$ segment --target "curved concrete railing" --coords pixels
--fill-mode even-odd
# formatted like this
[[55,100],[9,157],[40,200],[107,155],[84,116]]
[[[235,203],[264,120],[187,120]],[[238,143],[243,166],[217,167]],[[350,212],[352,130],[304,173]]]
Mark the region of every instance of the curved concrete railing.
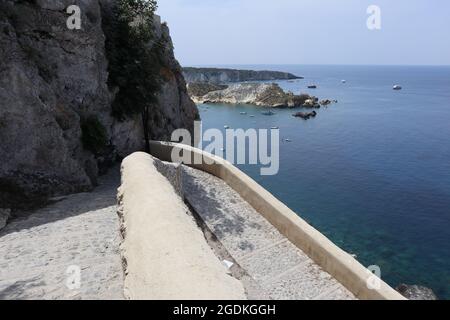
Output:
[[302,219],[295,213],[252,179],[227,161],[221,158],[186,145],[166,142],[152,141],[151,146],[151,155],[165,161],[172,161],[171,153],[174,148],[184,156],[188,156],[192,160],[188,166],[207,172],[222,179],[239,194],[295,245],[303,251],[320,266],[335,278],[357,297],[361,299],[375,299],[404,300],[405,298],[391,287],[377,278],[378,286],[369,289],[368,283],[374,284],[374,275],[350,255],[338,247],[326,237]]
[[[125,297],[136,300],[149,299],[201,300],[246,299],[245,290],[241,282],[227,274],[227,270],[212,251],[203,234],[192,217],[186,214],[188,209],[170,183],[156,168],[153,157],[146,153],[137,152],[130,155],[123,160],[121,167],[122,182],[118,192],[118,213],[121,219],[121,228],[122,242],[121,246],[122,260],[125,271],[124,285]],[[195,257],[195,264],[191,261]]]

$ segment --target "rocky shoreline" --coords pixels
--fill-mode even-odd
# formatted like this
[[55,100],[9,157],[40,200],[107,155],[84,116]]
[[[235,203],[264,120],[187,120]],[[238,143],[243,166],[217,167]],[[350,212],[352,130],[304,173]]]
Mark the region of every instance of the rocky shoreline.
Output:
[[396,290],[409,300],[438,300],[438,298],[432,289],[423,286],[415,285],[400,284],[396,289]]
[[210,103],[211,104],[221,103],[228,104],[249,104],[263,107],[276,108],[295,108],[299,107],[308,108],[314,108],[318,109],[322,106],[327,106],[333,103],[337,103],[337,100],[328,100],[330,99],[319,100],[317,97],[306,94],[301,94],[297,95],[290,91],[286,92],[276,83],[244,83],[225,85],[206,83],[188,83],[188,93],[193,101],[198,104]]

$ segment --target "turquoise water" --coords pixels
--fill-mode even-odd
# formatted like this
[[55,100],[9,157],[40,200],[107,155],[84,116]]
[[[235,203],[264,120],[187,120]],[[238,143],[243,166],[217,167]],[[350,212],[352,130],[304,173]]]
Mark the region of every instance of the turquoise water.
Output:
[[[262,116],[259,108],[242,105],[199,105],[204,128],[220,128],[227,124],[232,128],[261,128],[280,127],[280,139],[290,138],[292,142],[280,142],[280,172],[274,176],[259,176],[259,166],[238,166],[320,231],[345,250],[355,255],[363,265],[380,265],[383,279],[393,286],[403,283],[423,285],[432,288],[441,299],[450,299],[450,67],[332,66],[239,66],[239,68],[268,69],[292,72],[306,78],[295,82],[277,81],[284,89],[314,94],[320,98],[338,99],[339,103],[318,111],[317,118],[306,121],[292,117],[293,110],[277,110],[274,116]],[[391,90],[394,83],[403,86],[403,91]],[[307,84],[318,84],[318,89],[306,89]],[[341,84],[341,79],[347,80],[346,84]]]

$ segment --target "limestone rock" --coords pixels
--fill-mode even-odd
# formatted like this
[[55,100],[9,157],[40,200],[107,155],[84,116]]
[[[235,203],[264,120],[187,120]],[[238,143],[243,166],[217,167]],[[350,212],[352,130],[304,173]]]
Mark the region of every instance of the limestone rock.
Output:
[[108,116],[110,97],[106,83],[107,77],[107,63],[103,50],[103,35],[100,23],[100,9],[98,1],[85,2],[82,12],[83,30],[69,30],[66,26],[67,16],[63,10],[71,1],[38,1],[34,3],[13,1],[0,1],[0,137],[2,141],[0,148],[0,203],[8,205],[16,203],[21,204],[20,199],[27,198],[29,204],[37,202],[54,193],[66,193],[89,190],[92,185],[89,169],[96,166],[94,156],[81,147],[80,117],[89,113],[102,115],[105,123]]
[[320,104],[318,103],[318,99],[314,97],[312,97],[310,98],[305,100],[303,104],[302,103],[302,107],[309,108],[320,108]]
[[200,101],[202,97],[210,92],[219,90],[223,90],[228,88],[228,85],[223,85],[211,83],[207,83],[196,82],[192,83],[188,83],[187,86],[188,93],[194,102],[199,101]]
[[295,117],[298,117],[303,119],[305,120],[309,120],[307,119],[313,118],[317,116],[317,112],[315,111],[311,111],[313,112],[298,112],[292,115]]
[[[111,116],[111,105],[116,92],[108,86],[108,63],[105,50],[104,21],[108,21],[109,7],[114,4],[115,0],[102,0],[80,1],[82,28],[78,30],[69,30],[66,25],[67,15],[64,9],[74,1],[66,0],[53,1],[45,0],[27,1],[1,0],[0,5],[0,140],[0,205],[8,207],[26,207],[41,203],[49,197],[89,190],[96,184],[97,177],[103,166],[114,160],[117,156],[122,157],[143,148],[142,123],[138,117],[120,123]],[[164,83],[151,116],[151,133],[153,139],[167,139],[175,128],[193,129],[193,120],[198,118],[198,110],[188,95],[180,66],[174,57],[172,44],[167,26],[156,19],[157,34],[165,45],[163,50],[164,69],[160,72]],[[108,145],[103,154],[96,154],[84,149],[81,139],[82,134],[81,125],[83,118],[95,116],[105,129]]]
[[405,297],[410,300],[438,300],[437,296],[435,294],[432,289],[426,287],[415,285],[411,285],[401,284],[395,289],[399,292]]
[[338,101],[336,100],[324,99],[322,100],[318,103],[322,106],[327,106],[333,103],[337,103]]
[[290,92],[285,92],[278,84],[272,83],[242,83],[238,84],[232,84],[225,89],[212,91],[201,97],[196,97],[196,100],[200,103],[218,103],[241,104],[250,104],[259,106],[283,108],[286,107],[292,108],[302,106],[307,99],[311,98],[310,96],[302,94],[303,95],[296,95]]
[[0,208],[0,230],[5,227],[9,218],[11,213],[10,209],[4,209]]

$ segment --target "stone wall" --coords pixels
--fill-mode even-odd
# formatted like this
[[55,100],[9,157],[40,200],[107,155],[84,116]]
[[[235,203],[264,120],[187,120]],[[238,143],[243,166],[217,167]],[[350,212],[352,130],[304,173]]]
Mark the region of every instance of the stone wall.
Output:
[[[341,249],[321,233],[310,225],[269,192],[240,170],[224,159],[192,147],[180,144],[154,141],[151,146],[152,155],[161,160],[170,162],[173,149],[178,154],[183,153],[193,164],[186,164],[193,168],[207,172],[223,180],[257,211],[273,225],[281,233],[319,265],[324,270],[335,278],[359,299],[380,300],[406,300],[403,296],[367,269],[349,254]],[[202,159],[199,164],[193,159]],[[368,287],[368,282],[374,286]]]
[[246,296],[244,288],[238,280],[230,276],[226,267],[222,264],[208,244],[202,231],[198,227],[189,210],[168,180],[158,170],[152,156],[138,151],[124,159],[121,168],[122,183],[118,195],[119,205],[118,212],[121,219],[122,242],[121,248],[125,269],[125,294],[127,298],[141,300],[139,299],[212,300],[245,300]]

